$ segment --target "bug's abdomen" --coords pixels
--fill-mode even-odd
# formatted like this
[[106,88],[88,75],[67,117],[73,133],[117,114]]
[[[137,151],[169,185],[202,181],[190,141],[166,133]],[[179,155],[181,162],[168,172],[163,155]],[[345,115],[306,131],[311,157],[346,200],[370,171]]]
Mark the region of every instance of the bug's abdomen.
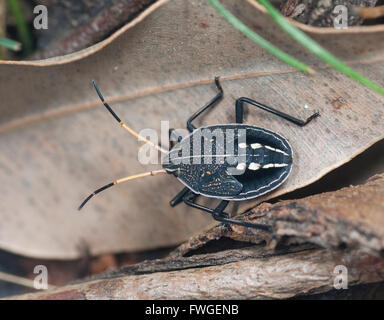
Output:
[[284,167],[286,167],[292,163],[292,159],[291,155],[284,151],[270,146],[269,145],[253,144],[253,149],[251,145],[252,153],[250,159],[250,168],[266,169]]
[[292,168],[292,150],[287,140],[283,137],[276,133],[266,129],[245,125],[246,130],[246,142],[247,154],[250,153],[250,155],[247,159],[246,166],[239,166],[245,168],[244,173],[235,177],[243,186],[243,190],[237,195],[227,200],[243,200],[255,198],[272,191],[278,187],[286,180],[290,173]]

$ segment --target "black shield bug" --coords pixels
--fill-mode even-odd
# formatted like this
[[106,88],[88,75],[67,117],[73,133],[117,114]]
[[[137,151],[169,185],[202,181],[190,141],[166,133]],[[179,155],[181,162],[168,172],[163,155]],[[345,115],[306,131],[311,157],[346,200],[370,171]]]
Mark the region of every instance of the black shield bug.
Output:
[[[215,125],[197,128],[191,123],[205,111],[216,104],[223,96],[223,90],[219,82],[219,78],[215,77],[215,83],[219,92],[214,98],[190,117],[187,122],[187,128],[190,134],[184,138],[178,135],[174,129],[170,129],[170,136],[176,134],[178,143],[171,146],[170,152],[142,137],[130,128],[122,121],[105,101],[95,82],[92,83],[104,105],[123,128],[140,140],[150,144],[165,154],[163,161],[163,169],[130,176],[117,180],[98,189],[85,199],[80,206],[79,210],[96,194],[116,184],[143,177],[160,174],[172,174],[186,186],[169,202],[172,207],[183,201],[187,205],[211,214],[214,219],[221,222],[259,229],[270,232],[271,228],[265,225],[250,223],[233,219],[224,211],[230,201],[238,201],[252,199],[265,194],[279,187],[288,177],[291,171],[293,158],[291,146],[285,138],[270,130],[250,125],[243,124],[243,106],[244,102],[270,112],[299,126],[304,126],[319,115],[317,111],[304,121],[245,97],[237,99],[235,105],[236,123]],[[209,208],[196,203],[195,199],[200,195],[222,200],[216,208]]]

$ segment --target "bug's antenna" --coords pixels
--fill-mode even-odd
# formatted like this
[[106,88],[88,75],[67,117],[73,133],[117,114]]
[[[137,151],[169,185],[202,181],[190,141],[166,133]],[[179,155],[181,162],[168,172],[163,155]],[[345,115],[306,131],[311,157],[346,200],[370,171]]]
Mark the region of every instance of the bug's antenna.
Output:
[[99,89],[97,86],[96,82],[92,79],[92,83],[100,99],[104,105],[107,109],[121,126],[132,135],[134,136],[141,141],[142,141],[149,144],[153,147],[154,147],[158,150],[163,153],[167,153],[167,151],[154,143],[141,136],[136,132],[125,124],[117,115],[112,109],[107,102],[105,102],[104,98]]
[[84,200],[78,209],[80,211],[84,206],[92,197],[101,192],[115,185],[132,180],[133,180],[148,176],[153,176],[162,174],[166,174],[168,172],[165,170],[154,170],[156,171],[151,171],[143,173],[133,175],[122,178],[114,181],[96,190]]

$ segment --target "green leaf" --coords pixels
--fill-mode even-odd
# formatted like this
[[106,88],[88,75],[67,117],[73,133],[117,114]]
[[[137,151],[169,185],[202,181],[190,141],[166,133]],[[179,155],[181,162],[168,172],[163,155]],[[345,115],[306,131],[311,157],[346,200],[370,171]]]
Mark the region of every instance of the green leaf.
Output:
[[31,53],[33,50],[33,44],[31,32],[26,21],[24,17],[18,0],[7,0],[8,7],[9,11],[15,20],[16,24],[17,32],[19,36],[21,42],[23,46],[24,50],[27,55]]
[[311,74],[315,73],[313,69],[308,66],[295,58],[289,55],[282,51],[260,36],[250,29],[239,20],[235,17],[227,10],[216,0],[207,0],[226,20],[245,35],[263,48],[277,57],[281,60],[290,65],[298,69]]
[[19,51],[21,48],[21,43],[18,42],[10,39],[4,38],[0,38],[0,46],[6,47],[8,49],[15,51]]

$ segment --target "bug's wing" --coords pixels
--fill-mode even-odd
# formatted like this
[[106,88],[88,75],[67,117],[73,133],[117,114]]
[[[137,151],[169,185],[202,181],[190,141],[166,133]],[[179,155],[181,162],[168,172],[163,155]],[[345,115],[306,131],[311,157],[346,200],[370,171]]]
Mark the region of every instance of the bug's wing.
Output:
[[200,182],[199,187],[199,191],[203,194],[210,196],[226,197],[227,196],[234,196],[240,193],[243,189],[243,185],[236,179],[231,175],[230,175],[224,170],[219,170],[214,172],[210,175],[205,175],[203,179]]

